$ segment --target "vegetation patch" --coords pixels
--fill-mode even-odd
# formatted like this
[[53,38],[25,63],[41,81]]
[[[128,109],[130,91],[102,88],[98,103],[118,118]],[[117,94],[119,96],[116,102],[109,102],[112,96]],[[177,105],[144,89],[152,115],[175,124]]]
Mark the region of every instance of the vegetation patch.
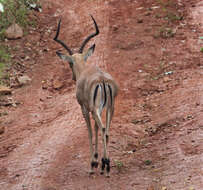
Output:
[[146,165],[151,165],[152,163],[152,161],[150,160],[145,160],[144,163]]
[[4,39],[4,35],[5,31],[11,24],[16,23],[25,28],[29,25],[33,24],[33,20],[32,22],[28,17],[29,10],[32,8],[31,5],[38,4],[39,2],[39,0],[0,0],[1,5],[3,6],[3,10],[0,14],[0,40]]
[[181,10],[180,7],[176,1],[168,0],[156,0],[157,6],[158,7],[160,7],[160,9],[156,9],[155,14],[155,18],[159,20],[160,20],[161,23],[159,27],[155,33],[154,34],[154,38],[171,38],[175,36],[176,32],[176,28],[174,28],[180,21],[184,19],[184,14]]
[[10,54],[8,48],[5,46],[1,45],[0,48],[0,84],[3,84],[4,79],[7,79],[7,74],[3,72],[5,71],[5,70],[8,66],[10,59]]
[[123,162],[118,160],[114,160],[114,163],[116,168],[119,173],[121,172],[121,171],[124,167],[124,166]]
[[[22,28],[27,29],[27,27],[33,25],[35,22],[35,20],[31,20],[29,16],[30,10],[35,8],[34,7],[38,5],[39,5],[39,0],[0,0],[0,84],[6,84],[9,78],[9,74],[7,72],[10,65],[11,67],[11,54],[10,49],[6,44],[4,40],[5,40],[5,32],[9,26],[10,26],[15,23],[22,27]],[[24,30],[25,32],[26,34],[26,30]]]

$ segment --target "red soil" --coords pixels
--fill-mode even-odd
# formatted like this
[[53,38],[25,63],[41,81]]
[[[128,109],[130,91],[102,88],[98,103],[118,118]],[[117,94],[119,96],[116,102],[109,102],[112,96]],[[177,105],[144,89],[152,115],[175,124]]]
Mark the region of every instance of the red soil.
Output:
[[[10,114],[1,117],[2,123],[6,128],[5,132],[0,135],[0,190],[75,190],[80,189],[143,190],[187,190],[191,189],[198,190],[203,189],[203,76],[203,55],[200,51],[203,42],[199,37],[203,36],[203,2],[199,0],[183,1],[175,2],[171,1],[105,0],[101,1],[85,0],[63,0],[54,1],[50,0],[43,3],[43,13],[37,13],[39,24],[38,29],[31,32],[23,39],[16,42],[20,47],[26,48],[26,43],[31,44],[33,50],[30,55],[34,64],[25,71],[32,79],[32,84],[21,88],[14,89],[13,98],[21,103],[17,108],[3,108]],[[96,50],[94,54],[89,60],[111,73],[120,85],[120,92],[115,107],[115,113],[110,132],[110,141],[109,148],[112,166],[110,179],[100,176],[99,171],[90,178],[87,173],[89,166],[89,147],[85,123],[75,97],[74,84],[68,64],[61,62],[55,54],[56,50],[62,48],[52,40],[54,36],[58,19],[62,16],[62,27],[60,37],[72,48],[77,50],[83,40],[94,28],[89,14],[93,14],[102,33],[89,43],[96,42]],[[53,81],[64,84],[59,90],[53,88]]]

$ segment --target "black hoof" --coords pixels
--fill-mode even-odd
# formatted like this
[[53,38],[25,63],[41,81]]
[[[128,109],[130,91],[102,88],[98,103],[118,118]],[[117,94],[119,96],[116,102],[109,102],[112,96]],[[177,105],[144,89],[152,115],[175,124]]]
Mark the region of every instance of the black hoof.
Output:
[[91,162],[91,167],[94,168],[98,168],[98,162],[94,161]]
[[108,158],[106,161],[106,169],[108,175],[110,171],[110,160]]
[[102,158],[102,162],[101,171],[102,175],[104,172],[105,167],[106,168],[107,176],[109,176],[110,168],[110,160],[105,158]]
[[105,160],[107,159],[102,158],[101,163],[102,161],[101,170],[104,171],[105,167]]

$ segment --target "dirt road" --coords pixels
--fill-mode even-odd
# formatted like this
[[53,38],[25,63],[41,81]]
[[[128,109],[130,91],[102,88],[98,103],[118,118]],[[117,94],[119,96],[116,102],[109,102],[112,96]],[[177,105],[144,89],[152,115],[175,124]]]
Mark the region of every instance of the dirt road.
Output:
[[[24,39],[20,43],[30,42],[31,36],[33,41],[39,41],[40,53],[34,57],[35,65],[26,73],[33,79],[30,85],[14,90],[12,97],[22,103],[15,108],[7,108],[8,115],[1,117],[2,123],[6,128],[5,134],[0,135],[0,190],[77,190],[82,189],[141,190],[203,190],[203,76],[203,55],[200,51],[203,43],[203,1],[198,0],[173,2],[165,1],[107,0],[103,1],[83,0],[63,0],[54,1],[50,0],[43,3],[43,13],[36,13],[39,18],[39,29],[33,31]],[[69,67],[59,60],[55,53],[60,47],[52,39],[55,33],[58,19],[62,16],[62,27],[60,37],[76,51],[82,41],[94,28],[89,14],[93,14],[100,28],[101,34],[92,41],[96,43],[96,51],[90,60],[112,74],[119,84],[121,90],[116,103],[116,108],[110,134],[110,152],[112,163],[112,176],[108,179],[98,173],[90,177],[87,173],[89,165],[89,148],[85,123],[82,117],[80,106],[76,103],[74,85]],[[54,81],[64,85],[59,89],[54,88]]]

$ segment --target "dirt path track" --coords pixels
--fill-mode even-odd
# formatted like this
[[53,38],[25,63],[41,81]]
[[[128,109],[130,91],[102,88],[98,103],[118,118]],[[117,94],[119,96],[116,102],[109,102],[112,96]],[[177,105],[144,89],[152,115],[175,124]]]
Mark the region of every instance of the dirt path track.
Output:
[[[45,46],[50,50],[41,54],[37,59],[37,64],[29,74],[33,80],[31,85],[15,91],[14,97],[24,103],[17,108],[10,111],[4,122],[7,126],[7,132],[0,138],[3,147],[0,162],[1,166],[0,173],[0,190],[89,190],[97,189],[126,190],[161,190],[165,189],[170,190],[174,189],[181,190],[203,190],[203,170],[202,166],[203,160],[203,114],[202,110],[203,102],[203,64],[203,57],[199,50],[202,43],[197,43],[198,37],[203,35],[201,19],[198,24],[195,19],[203,13],[196,7],[202,7],[202,2],[196,0],[185,3],[180,0],[177,9],[170,5],[173,11],[179,11],[185,14],[185,20],[168,26],[177,30],[175,37],[166,39],[156,35],[160,30],[158,14],[162,14],[161,8],[157,10],[149,8],[161,5],[150,0],[145,2],[130,0],[93,1],[87,0],[65,0],[50,1],[44,2],[44,10],[39,17],[43,32],[37,32],[35,36],[41,36],[42,50]],[[110,152],[112,160],[112,175],[109,180],[97,173],[92,177],[88,177],[87,172],[89,164],[89,150],[86,127],[80,109],[75,98],[74,84],[71,80],[71,72],[67,65],[59,61],[54,52],[61,48],[52,40],[58,18],[62,16],[62,27],[60,37],[74,49],[78,48],[84,38],[93,28],[89,14],[93,14],[100,28],[101,34],[93,40],[97,44],[95,53],[90,60],[109,72],[118,80],[121,89],[116,106],[116,111],[111,130]],[[42,81],[53,81],[57,78],[65,83],[64,87],[58,91],[51,88],[47,90],[42,89]],[[51,28],[51,34],[46,33]],[[174,71],[169,75],[164,73]],[[188,13],[195,10],[194,14]],[[157,18],[153,17],[157,13]],[[198,6],[194,6],[199,2]]]

